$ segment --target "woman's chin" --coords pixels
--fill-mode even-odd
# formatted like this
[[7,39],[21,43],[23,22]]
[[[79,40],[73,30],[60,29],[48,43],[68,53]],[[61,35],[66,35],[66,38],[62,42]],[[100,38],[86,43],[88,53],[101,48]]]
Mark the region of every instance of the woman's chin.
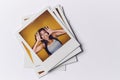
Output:
[[50,39],[43,39],[47,41]]

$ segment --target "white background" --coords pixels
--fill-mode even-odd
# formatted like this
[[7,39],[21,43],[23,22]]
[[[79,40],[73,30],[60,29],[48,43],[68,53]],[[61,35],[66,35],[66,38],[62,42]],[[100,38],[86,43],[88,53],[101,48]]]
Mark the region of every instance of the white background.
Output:
[[0,0],[0,53],[0,80],[39,80],[33,70],[24,68],[24,52],[22,48],[18,42],[15,35],[16,31],[21,27],[21,20],[22,16],[25,16],[29,14],[33,14],[38,12],[42,10],[44,8],[48,6],[52,6],[52,7],[58,4],[61,4],[64,8],[68,18],[70,21],[72,26],[75,30],[80,39],[82,44],[83,44],[84,52],[78,56],[79,58],[79,62],[71,65],[67,66],[67,71],[55,71],[51,73],[40,79],[41,80],[120,80],[120,1],[118,0]]

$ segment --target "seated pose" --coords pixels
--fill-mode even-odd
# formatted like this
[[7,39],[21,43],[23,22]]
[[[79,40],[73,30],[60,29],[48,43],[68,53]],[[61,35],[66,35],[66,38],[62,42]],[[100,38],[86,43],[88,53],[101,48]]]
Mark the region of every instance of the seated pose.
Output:
[[53,30],[47,27],[45,27],[40,29],[39,29],[35,36],[36,40],[36,41],[33,47],[33,51],[36,53],[37,53],[43,49],[45,49],[49,56],[50,55],[53,53],[62,46],[62,43],[56,38],[66,33],[63,29],[59,30]]

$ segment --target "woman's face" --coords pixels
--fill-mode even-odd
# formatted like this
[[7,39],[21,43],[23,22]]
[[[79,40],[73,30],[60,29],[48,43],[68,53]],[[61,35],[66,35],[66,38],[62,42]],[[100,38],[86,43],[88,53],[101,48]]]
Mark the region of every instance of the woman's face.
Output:
[[46,31],[42,30],[40,33],[40,34],[42,38],[42,39],[47,40],[49,40],[49,35]]

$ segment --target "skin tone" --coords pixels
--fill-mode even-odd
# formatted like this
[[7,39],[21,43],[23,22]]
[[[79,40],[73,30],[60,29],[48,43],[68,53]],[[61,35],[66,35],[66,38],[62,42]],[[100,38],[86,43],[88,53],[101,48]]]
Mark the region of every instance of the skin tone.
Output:
[[[49,36],[51,35],[56,38],[58,37],[61,35],[65,34],[66,32],[63,29],[60,29],[60,30],[53,30],[47,27],[44,27],[44,28],[46,31],[43,30],[40,33],[38,32],[36,33],[35,37],[36,37],[36,42],[35,42],[35,45],[33,46],[33,50],[35,53],[38,53],[40,51],[45,48],[45,44],[41,42],[41,40],[47,40],[48,41],[48,45],[50,45],[54,41],[52,39],[49,39]],[[41,35],[41,38],[40,35]],[[42,36],[42,39],[41,39]],[[48,31],[46,32],[46,31]],[[47,33],[48,32],[48,33]],[[49,33],[49,34],[48,33]]]

